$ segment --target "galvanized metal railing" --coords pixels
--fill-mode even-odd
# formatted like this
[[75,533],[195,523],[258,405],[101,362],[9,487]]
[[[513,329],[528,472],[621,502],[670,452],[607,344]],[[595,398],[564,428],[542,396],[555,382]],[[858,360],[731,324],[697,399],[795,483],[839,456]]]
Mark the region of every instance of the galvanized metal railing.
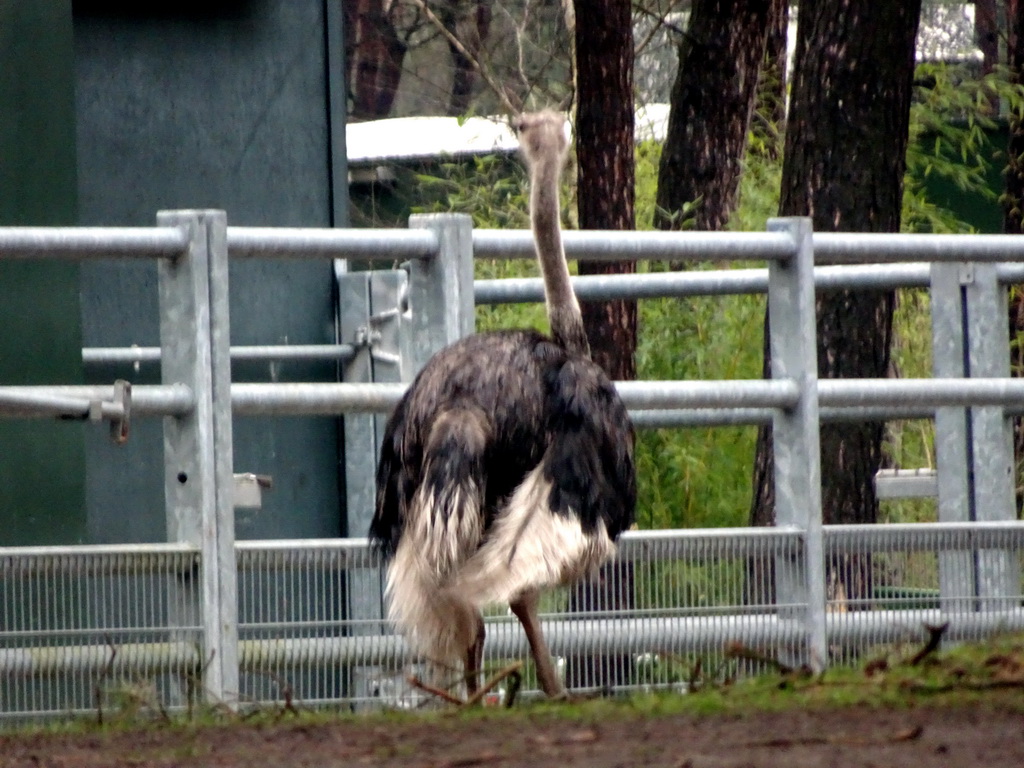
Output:
[[[119,421],[124,432],[131,418],[163,415],[169,544],[103,548],[0,548],[0,670],[7,674],[0,698],[3,716],[88,709],[98,689],[147,688],[126,692],[176,707],[199,697],[235,705],[288,695],[307,700],[417,704],[421,696],[404,683],[405,646],[382,621],[380,564],[362,541],[234,542],[231,415],[346,414],[349,529],[364,530],[372,505],[373,464],[380,414],[392,407],[412,375],[435,350],[472,330],[474,303],[540,299],[539,280],[472,280],[472,257],[533,258],[531,233],[473,231],[466,216],[415,216],[408,231],[293,230],[227,227],[222,211],[163,212],[155,229],[0,229],[0,258],[148,258],[159,260],[161,347],[83,350],[85,362],[160,362],[162,384],[130,387],[0,387],[0,415],[65,415]],[[768,268],[573,279],[582,298],[767,292],[774,373],[770,381],[619,383],[638,426],[774,423],[778,528],[634,533],[624,535],[619,562],[605,575],[627,599],[622,607],[601,606],[601,597],[568,590],[549,597],[545,625],[572,685],[685,685],[686,668],[697,656],[726,667],[723,645],[731,640],[816,667],[913,634],[923,620],[949,619],[954,639],[1021,627],[1021,526],[1015,518],[1006,416],[1024,408],[1024,384],[1008,378],[1005,320],[999,285],[1024,280],[1024,238],[988,236],[814,235],[805,220],[777,220],[767,233],[565,233],[568,256],[588,259],[767,260]],[[935,416],[937,432],[939,524],[822,528],[817,433],[820,420]],[[406,264],[403,270],[353,275],[353,280],[376,280],[393,305],[359,309],[343,343],[320,348],[229,347],[228,260],[254,257],[344,259]],[[837,287],[891,288],[904,285],[932,287],[937,379],[817,381],[813,291]],[[231,359],[339,359],[347,381],[335,384],[232,384]],[[525,641],[507,616],[488,617],[490,664],[525,654]],[[857,594],[837,594],[825,574],[843,573],[862,587]],[[815,254],[841,266],[813,267]]]
[[[0,561],[6,591],[0,606],[0,664],[6,684],[0,689],[0,718],[91,710],[100,691],[109,699],[132,695],[148,706],[183,707],[193,698],[209,660],[194,607],[201,569],[200,550],[187,544],[31,548],[5,549]],[[543,624],[554,652],[579,688],[605,686],[609,659],[622,662],[617,688],[686,686],[699,658],[702,678],[735,675],[738,663],[727,655],[730,643],[772,657],[806,654],[805,604],[781,600],[775,593],[774,564],[801,556],[805,536],[799,528],[779,528],[628,532],[622,536],[618,565],[605,571],[613,592],[630,594],[630,604],[609,609],[586,591],[563,590],[547,597]],[[381,562],[364,540],[308,540],[237,543],[240,689],[231,693],[231,703],[278,701],[286,695],[305,703],[348,701],[354,705],[412,706],[424,697],[406,679],[410,658],[404,643],[382,620],[351,617],[361,588],[382,581]],[[972,557],[978,552],[1003,551],[1024,552],[1024,531],[1016,522],[825,527],[825,558],[869,563],[874,582],[871,597],[828,596],[825,617],[829,661],[840,662],[874,651],[880,645],[916,644],[923,635],[922,624],[948,622],[947,639],[979,639],[994,632],[1024,630],[1024,609],[1019,595],[978,599],[965,582],[958,591],[939,593],[938,557]],[[498,613],[487,617],[487,669],[496,669],[527,655],[525,638],[511,617]],[[570,610],[574,603],[590,605],[590,611]],[[955,572],[969,580],[971,568]]]

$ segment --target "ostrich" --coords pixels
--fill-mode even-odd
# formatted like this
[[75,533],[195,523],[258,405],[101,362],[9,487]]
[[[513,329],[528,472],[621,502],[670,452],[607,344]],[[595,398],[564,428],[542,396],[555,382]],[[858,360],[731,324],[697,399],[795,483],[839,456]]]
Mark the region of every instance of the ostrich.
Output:
[[636,497],[632,425],[612,383],[591,359],[579,305],[572,288],[561,242],[558,184],[568,148],[563,119],[552,111],[520,116],[514,123],[530,176],[530,212],[537,256],[543,276],[551,337],[529,330],[505,330],[468,336],[434,355],[419,373],[387,422],[377,473],[377,500],[369,536],[389,560],[386,591],[390,617],[428,661],[447,669],[463,665],[468,693],[477,692],[485,633],[481,607],[507,603],[524,628],[543,692],[554,699],[566,695],[540,627],[538,605],[542,589],[575,581],[613,556],[616,537],[633,523]]

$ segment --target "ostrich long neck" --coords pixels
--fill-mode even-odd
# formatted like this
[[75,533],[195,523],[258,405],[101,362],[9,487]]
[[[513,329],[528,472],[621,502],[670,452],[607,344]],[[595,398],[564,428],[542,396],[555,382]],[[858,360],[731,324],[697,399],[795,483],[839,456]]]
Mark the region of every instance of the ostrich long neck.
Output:
[[537,255],[544,281],[547,312],[553,338],[567,349],[590,357],[590,352],[579,304],[571,285],[569,272],[562,244],[558,184],[564,161],[563,153],[555,151],[538,158],[531,168],[531,195],[530,199],[531,219]]

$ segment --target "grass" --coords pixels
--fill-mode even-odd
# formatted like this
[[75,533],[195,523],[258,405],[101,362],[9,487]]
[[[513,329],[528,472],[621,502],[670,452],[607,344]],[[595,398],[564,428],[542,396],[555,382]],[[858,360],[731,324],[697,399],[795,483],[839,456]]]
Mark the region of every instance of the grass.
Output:
[[[802,670],[785,670],[729,683],[700,684],[689,694],[657,692],[565,702],[527,701],[508,709],[485,707],[459,708],[450,705],[423,711],[388,711],[359,714],[327,708],[306,709],[299,702],[293,707],[266,707],[242,715],[221,707],[203,709],[188,717],[183,714],[157,717],[137,709],[119,714],[109,711],[102,726],[93,719],[80,718],[25,726],[0,732],[3,737],[42,735],[79,735],[116,734],[133,731],[190,734],[202,729],[230,728],[301,727],[350,723],[364,729],[428,723],[447,724],[490,718],[513,719],[555,718],[584,723],[596,723],[609,718],[736,715],[815,708],[872,707],[901,708],[920,706],[942,707],[995,706],[1024,714],[1024,635],[1006,635],[983,642],[958,645],[946,650],[931,650],[928,645],[894,646],[878,652],[857,668],[835,667],[818,676]],[[732,653],[749,654],[744,648],[733,648]]]

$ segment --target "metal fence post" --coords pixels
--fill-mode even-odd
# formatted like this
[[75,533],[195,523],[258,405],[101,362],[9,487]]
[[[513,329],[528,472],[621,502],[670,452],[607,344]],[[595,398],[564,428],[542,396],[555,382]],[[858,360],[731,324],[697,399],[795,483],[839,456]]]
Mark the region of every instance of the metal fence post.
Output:
[[788,259],[769,262],[768,302],[772,379],[793,379],[799,386],[799,400],[793,409],[776,411],[773,421],[773,439],[776,525],[798,526],[804,533],[804,545],[798,559],[780,557],[776,559],[776,599],[784,616],[798,606],[804,606],[808,647],[805,661],[816,671],[823,669],[827,662],[825,623],[825,588],[820,467],[819,412],[817,389],[817,349],[812,226],[809,218],[771,219],[768,231],[789,233],[794,240],[795,254]]
[[192,606],[193,616],[182,617],[201,624],[204,643],[203,668],[199,671],[208,701],[234,706],[238,698],[237,578],[234,543],[233,476],[226,213],[220,211],[160,211],[158,225],[180,227],[187,232],[190,242],[186,253],[176,259],[163,259],[158,267],[162,382],[187,384],[194,396],[194,408],[188,415],[164,419],[165,483],[168,540],[186,542],[200,548],[200,589],[187,592],[197,594],[202,606]]
[[[978,521],[1011,521],[1016,519],[1016,510],[1012,425],[1002,406],[976,406],[971,408],[971,456],[974,467],[974,519]],[[965,285],[968,308],[967,318],[970,376],[1010,378],[1010,356],[1007,326],[1008,307],[1007,288],[998,284],[996,264],[988,263],[973,265],[973,279]],[[998,601],[1014,598],[1020,594],[1020,571],[1016,556],[1012,551],[987,550],[976,553],[977,592],[982,610],[998,609]]]
[[[1001,406],[978,406],[967,408],[947,407],[936,410],[936,455],[939,472],[939,520],[943,522],[974,521],[1003,521],[1016,519],[1011,425]],[[1009,377],[1006,289],[998,284],[996,264],[979,263],[952,263],[932,265],[932,307],[934,375],[938,378]],[[940,592],[946,606],[951,600],[977,600],[975,607],[983,610],[997,607],[994,601],[1019,595],[1020,575],[1012,552],[988,550],[975,552],[939,552]]]
[[421,214],[410,217],[409,228],[426,228],[438,233],[439,251],[432,257],[412,260],[409,265],[408,308],[403,315],[402,339],[403,367],[408,360],[410,370],[403,370],[403,380],[411,380],[433,354],[462,337],[471,334],[475,328],[475,308],[473,288],[472,218],[465,214]]
[[[961,407],[946,406],[935,409],[935,444],[938,492],[938,521],[943,522],[963,522],[971,519],[972,494],[971,489],[973,482],[968,453],[969,410]],[[938,378],[960,378],[965,376],[965,347],[963,317],[965,311],[962,281],[971,272],[964,264],[935,262],[931,266],[930,288],[933,358],[933,377]],[[970,553],[956,551],[938,552],[940,605],[949,607],[952,600],[972,597],[975,592],[974,576]]]
[[[340,342],[353,345],[356,354],[342,366],[343,381],[354,383],[401,382],[400,330],[401,308],[407,289],[407,274],[401,270],[375,270],[343,274],[338,277]],[[388,414],[347,413],[344,417],[347,537],[367,536],[374,509],[376,464]],[[350,567],[346,572],[346,618],[352,622],[351,634],[372,635],[381,633],[384,619],[382,569],[375,567]],[[353,668],[347,682],[352,696],[358,700],[373,697],[382,672],[379,666],[367,665]]]

